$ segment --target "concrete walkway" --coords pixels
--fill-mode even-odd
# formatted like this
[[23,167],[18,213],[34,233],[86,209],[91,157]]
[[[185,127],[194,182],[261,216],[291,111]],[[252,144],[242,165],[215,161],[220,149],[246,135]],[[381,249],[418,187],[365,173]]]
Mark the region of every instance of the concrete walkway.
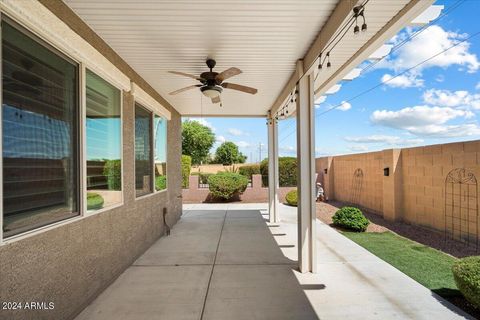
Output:
[[282,224],[267,226],[266,204],[228,204],[216,205],[196,204],[184,206],[184,214],[170,236],[161,238],[88,307],[78,316],[77,320],[96,319],[119,319],[296,319],[464,319],[469,317],[407,276],[317,220],[318,274],[301,274],[296,271],[296,208],[282,206]]

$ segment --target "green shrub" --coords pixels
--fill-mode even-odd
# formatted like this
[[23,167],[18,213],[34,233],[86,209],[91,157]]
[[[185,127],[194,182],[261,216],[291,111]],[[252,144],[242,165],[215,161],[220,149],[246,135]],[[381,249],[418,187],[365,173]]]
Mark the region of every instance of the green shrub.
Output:
[[156,191],[163,190],[167,188],[167,177],[164,175],[160,175],[155,177],[155,189]]
[[480,308],[480,256],[472,256],[457,260],[454,264],[452,268],[453,275],[457,286],[460,291],[468,301],[478,308]]
[[364,232],[367,228],[369,224],[369,221],[358,208],[352,207],[343,207],[336,212],[332,218],[334,225],[349,229],[358,232]]
[[240,174],[227,172],[219,172],[219,173],[211,175],[208,178],[209,189],[213,197],[216,198],[226,200],[232,199],[235,196],[240,194],[244,192],[248,184],[248,179]]
[[296,189],[289,191],[286,195],[286,200],[287,204],[293,206],[297,206],[298,202],[298,194]]
[[255,174],[260,174],[260,165],[256,164],[252,164],[254,165],[249,165],[241,166],[239,169],[238,173],[248,178],[249,179]]
[[204,173],[198,172],[194,172],[190,174],[199,176],[199,183],[202,184],[208,184],[208,178],[212,175],[214,174],[210,173]]
[[[279,187],[297,187],[297,162],[296,158],[292,157],[279,157],[279,164],[278,162],[279,170]],[[262,176],[263,185],[268,187],[268,159],[264,159],[260,165],[260,169]]]
[[107,181],[108,189],[111,190],[121,190],[121,160],[106,160],[104,165],[103,174],[107,177]]
[[87,210],[95,210],[100,209],[103,207],[104,201],[103,197],[97,193],[89,192],[87,192]]
[[191,172],[191,166],[192,160],[190,156],[186,155],[182,155],[181,160],[182,183],[182,188],[188,188],[190,172]]

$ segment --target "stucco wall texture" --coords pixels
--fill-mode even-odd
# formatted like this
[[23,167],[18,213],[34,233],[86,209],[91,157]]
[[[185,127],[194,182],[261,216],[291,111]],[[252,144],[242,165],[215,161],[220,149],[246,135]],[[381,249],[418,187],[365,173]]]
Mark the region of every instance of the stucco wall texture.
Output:
[[[316,158],[316,170],[319,175],[318,179],[324,183],[326,193],[329,198],[354,204],[382,215],[389,220],[403,221],[442,232],[449,228],[450,221],[444,215],[449,212],[450,196],[445,194],[451,190],[451,184],[446,184],[446,176],[455,169],[465,169],[466,174],[472,173],[476,179],[480,178],[480,141],[470,141],[421,147],[398,149],[393,149],[361,154]],[[463,226],[462,236],[466,237],[468,233],[476,232],[478,223],[478,210],[473,209],[479,200],[478,189],[471,187],[470,192],[470,198],[462,191],[459,205],[470,207],[470,221]],[[355,191],[354,172],[360,168],[363,172],[360,195],[353,201]],[[384,168],[389,168],[389,176],[384,176]],[[460,194],[458,186],[454,186],[455,193]]]
[[171,227],[180,218],[182,205],[180,158],[181,152],[181,116],[162,98],[62,2],[45,0],[41,2],[62,19],[76,32],[88,41],[129,77],[171,112],[171,119],[168,123],[167,158],[167,190],[140,198],[135,200],[134,171],[134,97],[129,93],[124,91],[123,112],[123,159],[124,205],[61,225],[57,227],[0,246],[0,302],[54,302],[54,308],[50,310],[0,310],[0,319],[72,319],[89,303],[110,284],[152,244],[164,234],[163,207],[168,209],[167,222]]

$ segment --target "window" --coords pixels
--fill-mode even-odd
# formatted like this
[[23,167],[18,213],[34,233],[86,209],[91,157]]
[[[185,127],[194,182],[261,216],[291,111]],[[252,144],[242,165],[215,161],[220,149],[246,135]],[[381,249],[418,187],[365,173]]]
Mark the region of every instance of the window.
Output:
[[87,179],[87,210],[91,211],[96,210],[116,204],[121,203],[122,199],[121,183],[122,179],[121,162],[121,94],[120,90],[111,85],[91,71],[86,70],[86,157]]
[[155,189],[157,191],[163,190],[167,188],[167,176],[166,167],[167,145],[166,147],[167,139],[167,120],[161,116],[154,114],[155,149]]
[[135,106],[135,180],[136,196],[138,197],[152,192],[153,180],[152,181],[153,165],[152,138],[152,113],[148,111],[137,103]]
[[3,234],[7,237],[71,217],[79,214],[79,173],[78,154],[79,142],[78,65],[26,32],[3,20],[1,24],[2,28],[2,87],[3,181]]

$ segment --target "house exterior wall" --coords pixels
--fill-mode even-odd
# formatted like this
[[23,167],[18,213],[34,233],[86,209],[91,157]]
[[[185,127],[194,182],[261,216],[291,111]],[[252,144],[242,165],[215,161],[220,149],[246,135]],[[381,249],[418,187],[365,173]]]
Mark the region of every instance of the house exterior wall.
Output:
[[[455,169],[465,169],[467,173],[473,174],[475,182],[480,176],[480,141],[470,141],[421,147],[398,149],[392,149],[369,153],[319,158],[316,161],[319,180],[330,181],[330,185],[325,183],[325,190],[330,199],[347,202],[351,202],[352,197],[353,173],[358,168],[363,169],[363,186],[360,197],[353,204],[375,212],[390,220],[403,221],[441,232],[445,231],[451,221],[445,219],[446,209],[446,181],[447,175]],[[469,203],[465,200],[469,195],[461,191],[463,202],[457,206],[469,207],[469,226],[463,225],[462,237],[466,237],[468,233],[476,232],[478,223],[478,210],[474,209],[479,200],[478,189],[476,195],[472,186]],[[389,176],[383,176],[383,168],[389,168]],[[323,172],[328,166],[328,173]],[[329,176],[333,174],[333,179]]]
[[171,118],[167,126],[167,190],[135,199],[134,154],[134,96],[129,92],[123,91],[123,205],[97,213],[69,221],[13,241],[7,241],[0,245],[0,302],[36,302],[53,303],[55,308],[48,310],[0,310],[0,319],[72,319],[110,284],[152,244],[164,234],[163,209],[167,209],[166,223],[171,226],[177,222],[182,212],[180,159],[181,153],[181,118],[178,112],[174,109],[161,97],[90,29],[60,1],[40,1],[66,22],[71,28],[85,39],[144,90],[171,112]]

